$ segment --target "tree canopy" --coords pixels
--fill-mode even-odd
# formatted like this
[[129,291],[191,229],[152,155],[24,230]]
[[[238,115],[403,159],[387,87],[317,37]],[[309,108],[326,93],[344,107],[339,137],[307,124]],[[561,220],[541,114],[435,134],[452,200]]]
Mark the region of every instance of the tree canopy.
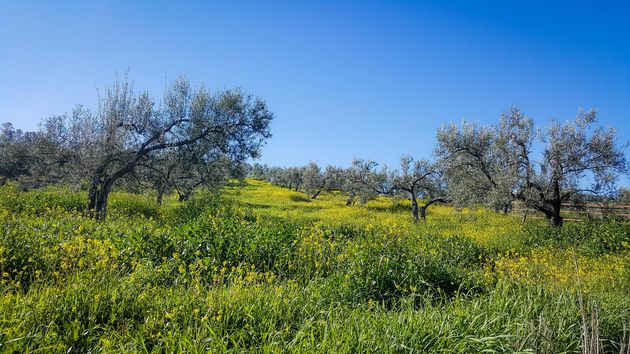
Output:
[[[219,161],[237,164],[249,158],[259,156],[261,146],[270,135],[269,125],[273,116],[262,99],[256,98],[237,89],[223,90],[212,94],[204,85],[193,88],[189,81],[183,77],[169,83],[163,98],[157,102],[146,92],[136,92],[132,83],[125,77],[122,81],[118,80],[99,97],[97,110],[91,110],[79,105],[69,114],[54,116],[45,120],[30,145],[37,150],[37,161],[44,161],[46,156],[52,156],[55,166],[51,164],[37,173],[49,176],[62,168],[66,173],[56,173],[59,180],[86,181],[89,185],[88,214],[98,219],[106,218],[107,199],[113,185],[122,178],[141,171],[150,171],[165,183],[184,188],[182,184],[222,180],[214,174]],[[19,166],[11,169],[16,174]],[[28,173],[34,174],[34,165]],[[171,178],[168,169],[175,172]]]
[[[554,119],[546,129],[534,130],[534,121],[517,108],[512,108],[502,114],[497,125],[488,127],[480,127],[474,124],[464,122],[459,126],[452,124],[440,128],[437,135],[438,141],[436,154],[444,171],[452,198],[460,202],[481,202],[495,207],[508,205],[512,200],[520,200],[527,206],[543,213],[554,227],[562,225],[561,204],[578,194],[608,195],[615,191],[614,186],[619,174],[627,173],[628,167],[623,151],[615,142],[615,129],[592,128],[597,114],[594,110],[579,111],[575,120],[561,123]],[[532,147],[536,139],[544,149],[539,159],[533,158]]]

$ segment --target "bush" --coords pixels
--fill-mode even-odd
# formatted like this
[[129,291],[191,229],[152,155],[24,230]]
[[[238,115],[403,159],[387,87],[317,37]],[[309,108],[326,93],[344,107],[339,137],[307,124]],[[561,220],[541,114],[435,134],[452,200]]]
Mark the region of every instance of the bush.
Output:
[[420,245],[408,240],[392,237],[383,240],[357,244],[353,247],[344,247],[344,252],[341,256],[345,264],[338,267],[337,282],[333,285],[341,290],[342,295],[352,302],[376,301],[391,304],[410,295],[430,293],[436,296],[475,292],[483,289],[482,279],[478,276],[483,265],[483,251],[469,240],[462,238],[430,238]]

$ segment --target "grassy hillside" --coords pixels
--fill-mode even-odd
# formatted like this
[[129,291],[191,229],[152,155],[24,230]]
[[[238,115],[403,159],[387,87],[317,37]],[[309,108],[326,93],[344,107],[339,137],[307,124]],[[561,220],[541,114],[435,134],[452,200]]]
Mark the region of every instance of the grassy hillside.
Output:
[[630,324],[630,227],[610,221],[568,224],[558,231],[533,220],[524,225],[516,218],[484,210],[455,210],[445,206],[430,206],[427,223],[412,224],[408,202],[381,198],[365,205],[345,206],[343,196],[327,194],[313,201],[303,194],[249,179],[245,186],[229,186],[218,196],[201,193],[183,205],[169,197],[161,208],[148,197],[116,192],[110,199],[110,219],[101,224],[80,215],[86,195],[61,188],[22,192],[10,186],[0,187],[0,352],[183,352],[279,352],[539,352],[544,353],[579,352],[586,343],[580,338],[583,331],[595,332],[606,350],[617,353],[629,334],[623,329]]

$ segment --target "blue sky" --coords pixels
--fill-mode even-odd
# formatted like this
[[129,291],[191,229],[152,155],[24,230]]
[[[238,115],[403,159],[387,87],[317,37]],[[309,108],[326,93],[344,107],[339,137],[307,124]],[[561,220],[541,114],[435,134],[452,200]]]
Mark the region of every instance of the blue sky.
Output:
[[263,151],[262,162],[274,165],[296,165],[315,160],[322,164],[348,165],[353,157],[368,158],[395,166],[401,153],[430,158],[433,149],[436,129],[443,123],[465,119],[491,125],[510,105],[518,105],[543,126],[551,116],[564,120],[574,118],[578,107],[599,109],[599,124],[616,126],[620,143],[630,140],[630,4],[622,2],[452,1],[407,2],[399,1],[268,1],[264,2],[122,1],[0,1],[0,121],[9,121],[22,130],[34,130],[41,118],[70,111],[75,104],[95,105],[97,90],[111,84],[116,74],[129,69],[138,89],[147,89],[155,96],[161,96],[166,81],[181,74],[216,89],[238,86],[265,99],[276,116],[272,126],[273,137]]

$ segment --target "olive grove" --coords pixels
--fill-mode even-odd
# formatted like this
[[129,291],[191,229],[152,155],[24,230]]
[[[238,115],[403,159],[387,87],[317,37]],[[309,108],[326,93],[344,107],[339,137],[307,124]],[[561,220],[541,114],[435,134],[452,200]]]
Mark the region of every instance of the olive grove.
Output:
[[517,108],[511,108],[500,115],[497,124],[485,126],[468,122],[443,125],[437,132],[437,141],[432,160],[403,155],[396,170],[371,160],[354,159],[349,167],[328,166],[322,167],[313,161],[304,166],[276,167],[246,162],[259,156],[261,147],[270,136],[269,125],[273,117],[264,101],[238,90],[225,90],[213,93],[202,86],[193,88],[187,79],[181,78],[170,83],[162,99],[156,102],[147,92],[136,93],[130,80],[117,81],[101,96],[96,111],[78,105],[70,113],[44,119],[38,132],[22,132],[6,122],[0,129],[0,184],[16,179],[27,189],[53,183],[83,184],[88,191],[87,214],[97,219],[105,219],[108,195],[115,184],[136,190],[154,190],[159,205],[166,194],[177,192],[180,201],[186,201],[196,188],[218,190],[230,177],[242,180],[246,175],[307,194],[311,200],[330,192],[343,194],[348,207],[358,201],[362,204],[379,196],[404,197],[410,201],[413,222],[426,218],[426,209],[435,203],[452,203],[454,207],[482,206],[507,213],[515,200],[541,213],[555,226],[563,225],[562,205],[596,198],[627,200],[627,190],[616,188],[615,183],[620,175],[629,173],[624,151],[627,145],[617,144],[615,129],[596,127],[596,111],[579,111],[575,120],[562,122],[552,119],[545,128],[536,128],[534,120]]
[[44,176],[57,182],[84,182],[88,184],[87,214],[97,219],[105,219],[108,197],[113,186],[124,178],[148,179],[163,193],[170,188],[177,188],[184,196],[189,195],[191,189],[200,185],[211,185],[227,178],[216,166],[228,163],[235,164],[259,155],[261,145],[270,137],[269,124],[273,117],[264,101],[235,89],[213,93],[203,86],[194,88],[186,78],[180,78],[170,83],[163,98],[157,102],[146,92],[136,93],[131,82],[126,78],[122,81],[116,81],[99,99],[98,108],[93,111],[78,105],[71,113],[48,118],[25,146],[34,153],[15,153],[20,139],[8,135],[8,128],[3,130],[3,142],[8,139],[11,152],[3,147],[2,151],[12,153],[20,163],[10,162],[8,177],[18,174]]

